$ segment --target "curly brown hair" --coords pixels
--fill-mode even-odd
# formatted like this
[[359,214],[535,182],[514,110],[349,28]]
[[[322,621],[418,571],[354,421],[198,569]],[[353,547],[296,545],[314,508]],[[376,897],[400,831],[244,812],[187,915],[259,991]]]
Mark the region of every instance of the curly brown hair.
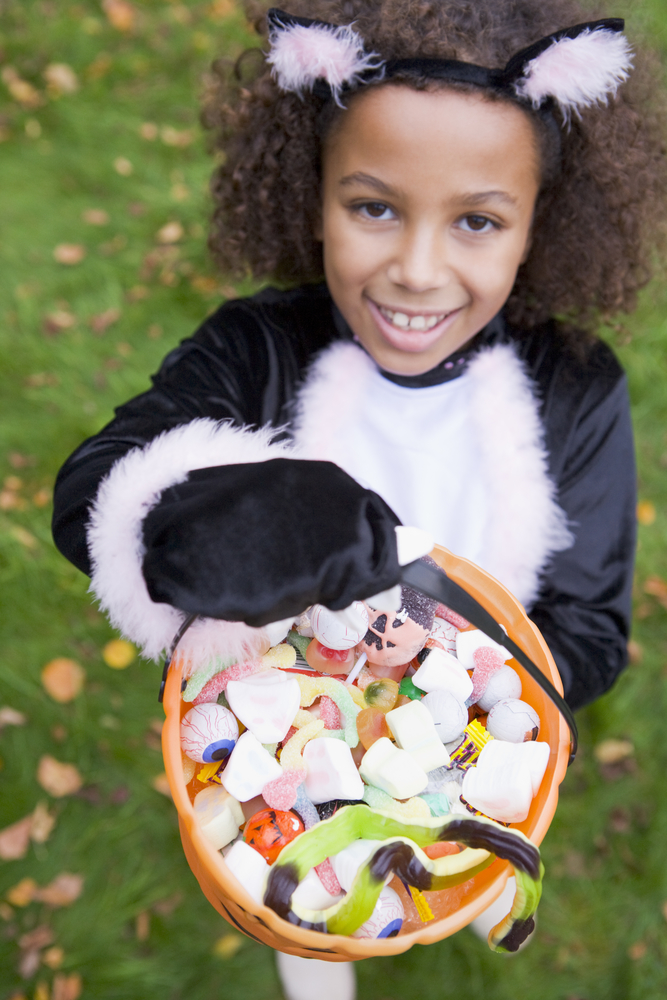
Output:
[[[588,109],[561,129],[560,170],[548,170],[549,138],[537,115],[527,111],[534,123],[543,161],[543,182],[536,206],[534,234],[530,255],[520,270],[506,309],[511,323],[527,328],[556,315],[585,330],[601,319],[634,309],[637,293],[650,279],[656,249],[663,250],[667,216],[667,172],[662,123],[663,98],[652,56],[644,54],[630,80],[608,104]],[[223,269],[289,285],[318,280],[323,277],[322,248],[314,234],[319,219],[322,146],[339,113],[327,108],[323,115],[321,99],[278,91],[259,48],[245,53],[233,68],[215,63],[205,96],[204,123],[215,131],[215,146],[224,154],[211,182],[215,205],[209,247]],[[415,56],[465,60],[490,67],[502,67],[515,52],[559,28],[591,19],[594,15],[574,0],[381,0],[289,0],[289,12],[338,24],[353,23],[367,45],[388,59]],[[407,78],[404,84],[420,88],[434,84]],[[261,11],[255,23],[260,35],[267,32]]]

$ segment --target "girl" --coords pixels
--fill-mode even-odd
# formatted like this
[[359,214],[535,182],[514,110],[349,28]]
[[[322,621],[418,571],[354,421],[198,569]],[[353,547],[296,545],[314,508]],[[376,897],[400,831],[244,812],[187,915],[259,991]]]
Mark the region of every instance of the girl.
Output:
[[523,601],[554,653],[569,704],[579,708],[608,689],[625,665],[630,610],[635,508],[632,440],[624,376],[611,351],[590,333],[597,320],[633,308],[664,221],[665,177],[661,137],[639,76],[628,82],[633,57],[616,21],[590,23],[572,0],[340,0],[294,0],[289,13],[271,13],[268,58],[240,61],[232,83],[219,70],[207,96],[206,114],[225,156],[212,181],[215,201],[211,246],[223,267],[279,282],[249,299],[226,303],[164,361],[151,390],[119,408],[113,422],[77,450],[59,473],[53,530],[60,550],[92,578],[92,588],[116,625],[153,657],[169,646],[187,613],[199,615],[179,647],[192,666],[209,658],[249,655],[282,637],[294,615],[316,601],[335,609],[396,585],[400,568],[394,525],[414,525],[491,572]]

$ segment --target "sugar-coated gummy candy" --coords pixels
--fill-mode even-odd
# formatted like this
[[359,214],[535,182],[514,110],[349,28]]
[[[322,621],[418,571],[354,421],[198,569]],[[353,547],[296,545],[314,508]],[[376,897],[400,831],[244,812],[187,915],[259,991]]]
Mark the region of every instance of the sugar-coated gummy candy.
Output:
[[428,805],[421,794],[402,801],[397,800],[381,789],[372,785],[364,785],[363,799],[371,808],[392,814],[404,822],[416,822],[430,817],[431,813]]
[[181,722],[180,733],[181,750],[193,760],[202,763],[222,760],[233,752],[239,736],[238,723],[232,712],[220,705],[213,703],[208,703],[194,706],[186,713]]
[[305,707],[311,705],[315,699],[323,695],[327,695],[335,702],[343,717],[344,737],[348,745],[353,749],[358,743],[358,736],[356,728],[356,717],[360,710],[359,706],[354,700],[350,692],[353,688],[348,687],[335,678],[331,677],[312,677],[300,674],[295,675],[301,691],[301,706]]
[[486,729],[497,740],[514,743],[519,743],[536,740],[539,734],[540,722],[538,714],[529,704],[518,699],[508,698],[497,702],[489,712]]
[[504,662],[511,658],[512,654],[502,646],[491,639],[479,629],[473,629],[466,631],[460,631],[456,638],[458,659],[465,669],[475,669],[474,651],[482,646],[494,649],[501,657]]
[[372,914],[351,936],[357,938],[365,938],[374,939],[395,937],[401,929],[405,917],[404,908],[400,898],[394,890],[387,886],[381,892]]
[[244,839],[247,844],[260,853],[267,863],[272,864],[276,860],[282,849],[305,829],[303,822],[295,812],[279,810],[268,808],[254,815],[247,823],[244,830]]
[[497,650],[488,646],[481,646],[473,651],[473,660],[475,665],[472,676],[473,688],[469,699],[469,703],[476,703],[485,691],[489,681],[493,675],[503,667],[504,659]]

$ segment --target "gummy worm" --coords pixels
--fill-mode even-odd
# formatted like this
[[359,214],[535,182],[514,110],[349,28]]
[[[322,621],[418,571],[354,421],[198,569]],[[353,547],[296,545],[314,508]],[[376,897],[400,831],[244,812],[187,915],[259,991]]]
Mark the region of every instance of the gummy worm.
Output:
[[[538,850],[520,831],[501,827],[490,819],[453,817],[408,823],[362,805],[342,807],[332,817],[300,835],[283,850],[269,873],[264,902],[283,918],[294,924],[329,933],[350,934],[370,917],[386,879],[391,872],[421,891],[438,891],[466,881],[491,864],[496,857],[510,860],[517,879],[517,888],[511,913],[489,933],[489,945],[493,951],[516,951],[534,927],[533,915],[539,901],[544,870]],[[309,910],[292,903],[293,892],[308,870],[358,838],[380,839],[385,841],[358,871],[350,890],[340,902],[324,910]],[[456,841],[466,846],[462,852],[431,860],[420,848],[440,841]]]
[[302,674],[294,674],[301,690],[301,696],[300,703],[302,708],[308,706],[317,698],[322,695],[326,695],[332,699],[338,707],[343,718],[345,741],[350,748],[357,747],[359,740],[356,725],[356,717],[360,710],[347,689],[341,682],[332,677],[322,677],[312,678]]

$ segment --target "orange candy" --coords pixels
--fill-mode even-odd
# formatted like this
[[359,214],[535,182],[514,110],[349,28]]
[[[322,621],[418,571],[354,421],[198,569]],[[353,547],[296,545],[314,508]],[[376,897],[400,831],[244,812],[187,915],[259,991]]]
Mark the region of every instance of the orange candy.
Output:
[[270,865],[276,860],[282,849],[305,829],[300,817],[293,811],[284,811],[267,808],[255,814],[247,823],[244,830],[244,840],[264,857]]
[[334,674],[348,674],[355,662],[355,648],[344,650],[336,650],[328,648],[314,638],[306,649],[305,658],[309,666],[321,673]]
[[371,707],[360,712],[356,718],[357,730],[361,744],[367,750],[378,740],[382,737],[394,738],[386,721],[384,712],[377,708]]

